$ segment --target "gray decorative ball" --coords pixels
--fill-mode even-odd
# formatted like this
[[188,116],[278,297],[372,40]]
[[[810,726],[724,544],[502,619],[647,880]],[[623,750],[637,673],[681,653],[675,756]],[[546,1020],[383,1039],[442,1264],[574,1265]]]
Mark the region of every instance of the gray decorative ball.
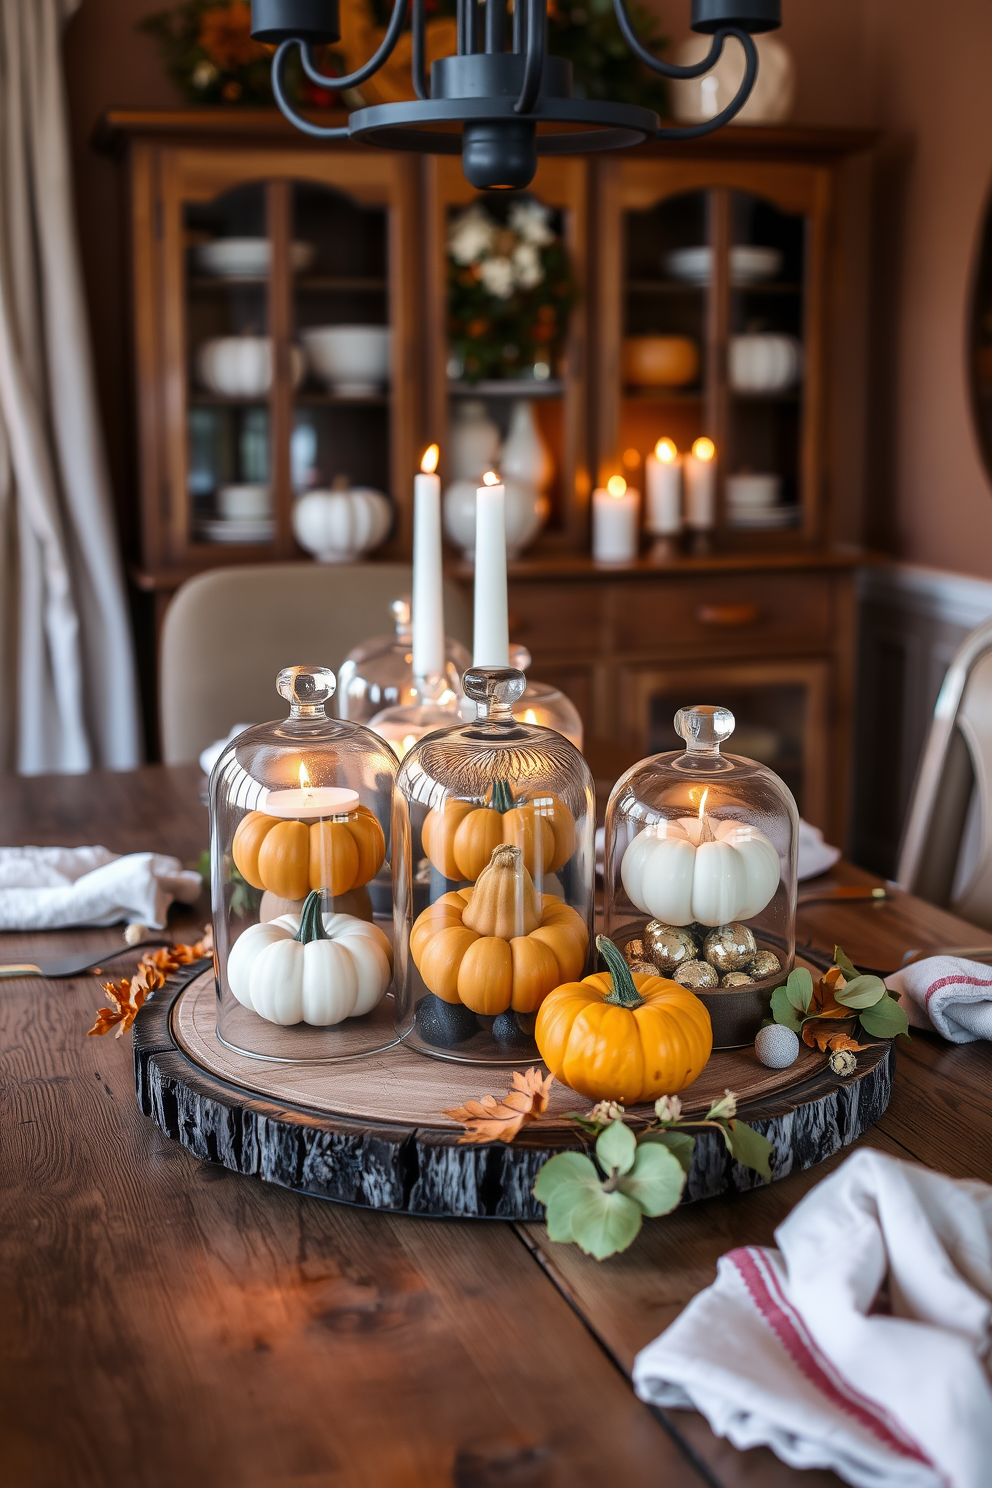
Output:
[[678,967],[695,959],[698,954],[697,944],[686,929],[653,920],[647,924],[643,933],[643,939],[647,957],[665,974],[670,976]]
[[707,934],[703,948],[704,958],[721,974],[734,971],[742,971],[749,967],[757,953],[757,945],[753,934],[747,926],[739,922],[732,922],[715,928]]
[[774,976],[780,975],[782,970],[781,963],[777,955],[769,950],[759,950],[755,956],[749,969],[754,980],[762,980]]
[[764,1066],[775,1069],[784,1069],[792,1065],[799,1056],[800,1048],[799,1038],[794,1031],[782,1025],[773,1023],[760,1028],[755,1040],[755,1049],[758,1059]]
[[724,974],[720,979],[720,986],[726,988],[736,988],[748,985],[753,985],[754,981],[753,977],[745,972],[739,971],[735,971]]
[[690,960],[677,967],[671,977],[679,984],[692,990],[704,990],[715,988],[718,984],[718,977],[714,968],[705,961],[695,960]]

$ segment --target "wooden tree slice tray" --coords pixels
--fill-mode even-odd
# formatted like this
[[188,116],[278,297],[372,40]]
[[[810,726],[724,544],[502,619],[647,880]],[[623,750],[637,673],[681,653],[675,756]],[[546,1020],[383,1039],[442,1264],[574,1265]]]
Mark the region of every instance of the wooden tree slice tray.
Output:
[[[531,1191],[538,1169],[554,1152],[583,1146],[582,1137],[564,1113],[587,1108],[590,1103],[556,1081],[547,1117],[523,1131],[512,1144],[458,1145],[462,1128],[443,1111],[485,1094],[501,1095],[510,1087],[510,1069],[430,1060],[401,1044],[342,1064],[270,1063],[231,1050],[216,1037],[214,973],[194,970],[181,984],[172,983],[143,1006],[134,1027],[135,1080],[140,1107],[163,1131],[199,1157],[322,1198],[413,1214],[529,1220],[544,1216]],[[773,1141],[775,1179],[818,1163],[862,1135],[885,1111],[892,1091],[893,1053],[884,1042],[859,1055],[857,1072],[846,1081],[831,1074],[826,1057],[805,1048],[794,1066],[781,1072],[764,1068],[750,1049],[715,1052],[700,1078],[681,1095],[686,1116],[701,1116],[727,1087],[738,1093],[741,1114]],[[684,1202],[756,1187],[763,1181],[731,1160],[719,1133],[707,1131],[698,1136]],[[631,1109],[630,1116],[653,1114],[648,1106]]]

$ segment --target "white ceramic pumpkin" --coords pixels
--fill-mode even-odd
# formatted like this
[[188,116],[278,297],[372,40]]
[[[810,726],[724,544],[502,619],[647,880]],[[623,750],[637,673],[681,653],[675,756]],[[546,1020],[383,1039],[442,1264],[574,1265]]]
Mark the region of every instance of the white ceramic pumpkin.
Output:
[[283,1026],[301,1023],[324,1027],[370,1012],[383,998],[392,977],[392,952],[387,938],[378,926],[345,914],[320,915],[320,891],[309,894],[299,915],[287,914],[267,923],[251,926],[235,941],[227,960],[228,983],[236,999],[266,1020]]
[[779,856],[771,841],[755,828],[741,821],[687,817],[650,824],[627,845],[621,864],[621,880],[634,906],[654,918],[675,926],[696,922],[711,926],[748,919],[760,912],[774,896],[780,880]]
[[320,561],[332,563],[350,561],[378,546],[388,534],[392,521],[392,507],[387,498],[375,489],[360,487],[310,491],[296,500],[293,507],[293,529],[297,542]]
[[728,349],[728,371],[731,387],[738,392],[765,393],[782,391],[794,385],[800,378],[802,366],[802,344],[794,337],[782,334],[754,332],[730,337]]
[[[236,397],[261,397],[271,388],[273,372],[272,342],[270,337],[241,335],[211,338],[200,345],[197,352],[196,364],[198,378],[206,389],[221,396]],[[306,367],[305,355],[299,347],[290,347],[291,383],[295,389],[301,381]]]

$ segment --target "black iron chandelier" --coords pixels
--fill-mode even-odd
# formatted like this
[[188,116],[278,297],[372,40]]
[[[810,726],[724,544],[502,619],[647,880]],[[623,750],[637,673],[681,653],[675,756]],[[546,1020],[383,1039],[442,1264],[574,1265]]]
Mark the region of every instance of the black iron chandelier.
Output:
[[[729,36],[738,38],[745,52],[745,73],[737,94],[721,112],[701,124],[665,128],[652,110],[630,104],[572,98],[571,64],[547,52],[547,0],[514,0],[511,17],[507,0],[457,0],[457,54],[436,60],[426,74],[425,0],[396,0],[382,44],[365,65],[345,77],[322,74],[315,59],[315,45],[340,41],[338,0],[252,0],[252,35],[256,40],[277,45],[272,72],[273,92],[284,115],[303,132],[325,140],[349,140],[426,153],[461,154],[465,178],[480,190],[522,188],[533,180],[539,155],[566,155],[624,148],[649,139],[695,138],[720,128],[740,111],[753,89],[759,63],[752,35],[780,26],[780,0],[692,0],[692,30],[714,37],[709,53],[697,64],[681,67],[658,60],[637,38],[623,0],[612,0],[620,29],[633,54],[649,69],[671,79],[693,79],[714,67]],[[409,4],[412,30],[412,81],[416,99],[355,109],[344,127],[330,128],[314,124],[295,109],[288,96],[285,73],[292,50],[298,47],[304,74],[319,87],[341,91],[359,87],[387,62],[403,30]]]

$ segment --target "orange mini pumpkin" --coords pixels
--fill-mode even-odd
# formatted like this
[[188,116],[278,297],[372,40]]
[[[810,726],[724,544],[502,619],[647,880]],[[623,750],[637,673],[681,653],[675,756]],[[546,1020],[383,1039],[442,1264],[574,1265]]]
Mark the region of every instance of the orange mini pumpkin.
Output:
[[314,889],[325,889],[334,897],[371,882],[385,859],[385,838],[378,820],[368,807],[360,806],[345,819],[326,819],[309,824],[271,816],[261,811],[249,812],[239,824],[231,847],[235,865],[247,883],[291,900],[301,901]]
[[490,803],[485,805],[452,797],[428,814],[421,829],[424,852],[437,870],[447,879],[475,881],[488,865],[494,848],[503,843],[521,848],[525,868],[532,877],[557,872],[571,857],[575,847],[575,820],[566,805],[550,792],[537,792],[515,804],[505,781],[493,784]]
[[462,1003],[476,1013],[495,1016],[511,1008],[524,1014],[535,1012],[555,986],[581,973],[588,947],[588,932],[580,914],[555,896],[538,894],[523,863],[521,849],[510,844],[499,844],[475,886],[446,894],[417,917],[410,936],[410,953],[427,988],[447,1003]]
[[627,1105],[656,1100],[660,1095],[676,1093],[697,1079],[712,1053],[712,1028],[707,1008],[690,990],[660,976],[633,975],[620,952],[607,937],[599,936],[596,944],[611,970],[558,986],[541,1004],[534,1035],[542,1057],[554,1076],[591,1101],[614,1100]]

